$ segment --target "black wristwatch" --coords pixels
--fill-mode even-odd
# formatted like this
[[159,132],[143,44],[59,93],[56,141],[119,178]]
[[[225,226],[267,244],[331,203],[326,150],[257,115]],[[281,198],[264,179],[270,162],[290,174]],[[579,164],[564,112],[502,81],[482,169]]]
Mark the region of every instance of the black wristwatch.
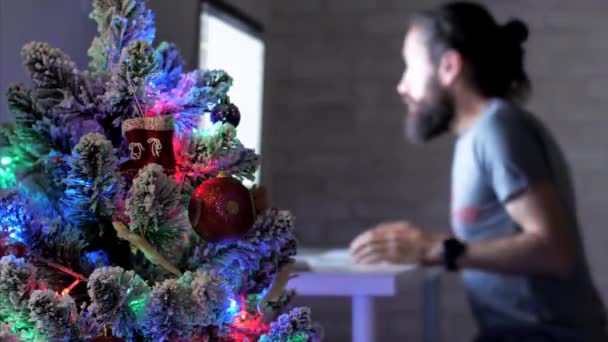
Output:
[[451,271],[457,271],[459,268],[457,262],[460,257],[465,254],[466,250],[466,244],[455,238],[449,238],[443,241],[442,246],[441,254],[444,266],[446,270]]

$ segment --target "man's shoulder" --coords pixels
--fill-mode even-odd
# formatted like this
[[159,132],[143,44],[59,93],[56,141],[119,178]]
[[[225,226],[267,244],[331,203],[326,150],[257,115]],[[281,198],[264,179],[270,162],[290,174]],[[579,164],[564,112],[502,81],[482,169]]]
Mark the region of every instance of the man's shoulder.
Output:
[[514,139],[519,139],[523,136],[533,136],[538,134],[538,130],[542,128],[542,123],[531,113],[526,110],[519,105],[508,101],[501,100],[495,104],[491,110],[485,113],[474,133],[476,143],[504,143]]
[[482,127],[480,133],[497,130],[502,130],[516,127],[529,126],[532,114],[524,109],[520,105],[504,100],[497,100],[496,104],[485,114],[480,123]]

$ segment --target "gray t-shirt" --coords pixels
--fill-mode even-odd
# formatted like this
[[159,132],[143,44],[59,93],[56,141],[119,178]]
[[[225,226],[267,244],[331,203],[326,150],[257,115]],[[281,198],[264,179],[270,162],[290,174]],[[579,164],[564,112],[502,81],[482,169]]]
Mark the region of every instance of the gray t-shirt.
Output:
[[451,216],[452,226],[457,237],[469,242],[502,237],[515,234],[521,230],[506,211],[505,204],[537,181],[549,181],[554,184],[567,211],[568,225],[573,231],[579,250],[577,267],[571,276],[560,278],[547,276],[511,275],[471,269],[462,271],[462,279],[476,319],[482,332],[503,327],[542,324],[571,328],[587,341],[607,341],[604,330],[606,318],[603,304],[591,280],[581,243],[573,189],[568,168],[560,149],[548,131],[537,119],[514,104],[500,99],[493,99],[473,126],[459,136],[455,146],[452,174],[452,187]]

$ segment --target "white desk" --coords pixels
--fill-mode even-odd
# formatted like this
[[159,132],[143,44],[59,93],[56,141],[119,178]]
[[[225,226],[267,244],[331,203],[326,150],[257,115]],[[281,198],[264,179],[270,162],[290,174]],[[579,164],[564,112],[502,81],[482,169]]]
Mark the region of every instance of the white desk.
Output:
[[298,296],[347,296],[352,298],[352,342],[375,342],[374,297],[391,296],[397,295],[398,287],[397,281],[400,277],[422,272],[424,281],[422,285],[423,293],[423,342],[439,342],[438,311],[439,271],[434,269],[424,271],[415,265],[353,265],[346,250],[339,250],[325,251],[310,249],[300,249],[296,258],[296,271],[297,277],[289,281],[288,287],[296,290]]

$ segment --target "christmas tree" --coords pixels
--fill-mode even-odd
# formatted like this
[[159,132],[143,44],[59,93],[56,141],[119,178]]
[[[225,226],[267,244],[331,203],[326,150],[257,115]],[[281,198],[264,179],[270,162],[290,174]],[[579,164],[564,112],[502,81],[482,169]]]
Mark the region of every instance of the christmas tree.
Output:
[[[102,341],[315,341],[320,337],[307,308],[291,308],[293,292],[285,289],[295,256],[294,217],[287,211],[268,208],[262,190],[245,188],[243,180],[254,180],[260,156],[239,141],[236,130],[241,114],[228,95],[233,79],[222,70],[183,71],[183,62],[175,45],[163,42],[154,47],[153,13],[145,7],[144,0],[94,0],[90,17],[98,23],[98,34],[88,52],[90,58],[89,71],[79,71],[68,55],[42,42],[28,43],[21,51],[23,63],[32,81],[29,88],[21,84],[12,85],[7,92],[9,107],[15,121],[0,128],[0,336],[1,340]],[[202,116],[209,115],[214,126],[198,130]]]

